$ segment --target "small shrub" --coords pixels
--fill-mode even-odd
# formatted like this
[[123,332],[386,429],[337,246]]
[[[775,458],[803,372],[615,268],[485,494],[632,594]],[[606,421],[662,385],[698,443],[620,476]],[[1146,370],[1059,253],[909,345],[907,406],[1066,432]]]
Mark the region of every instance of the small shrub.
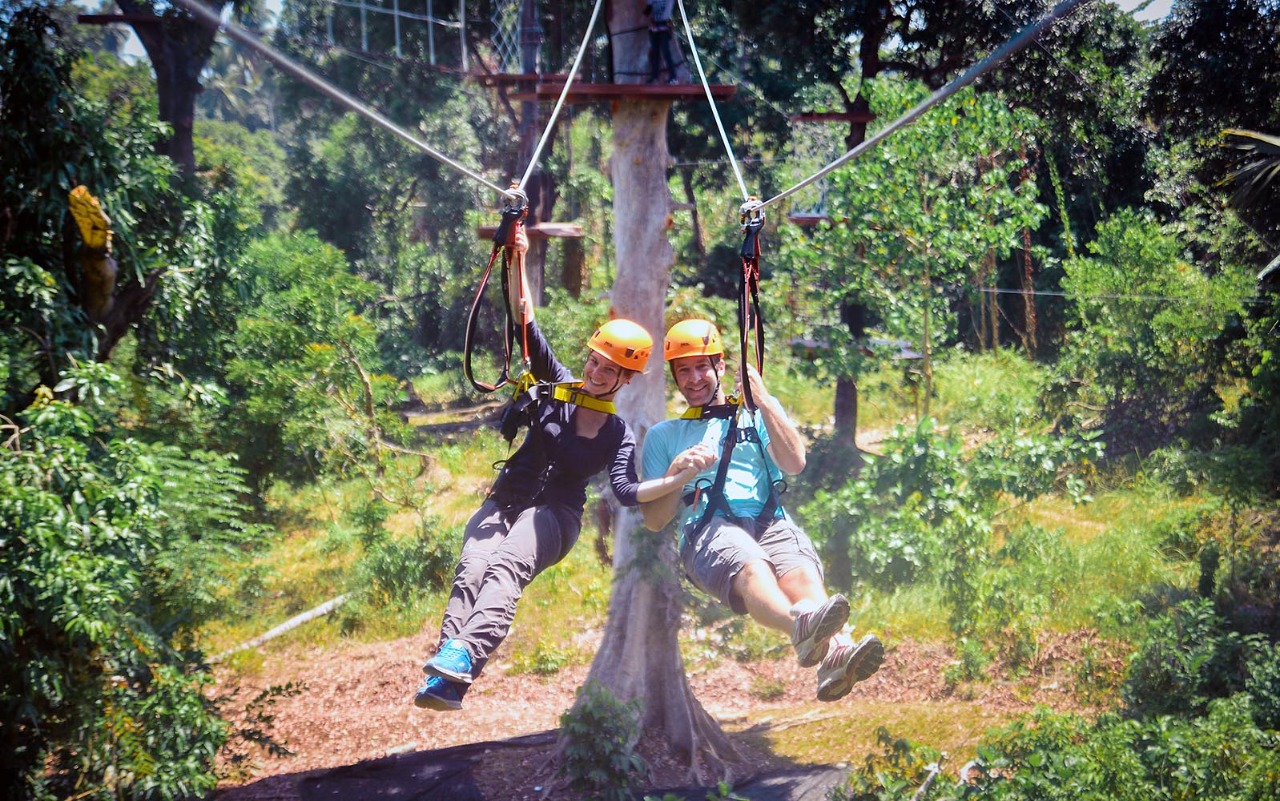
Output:
[[375,497],[367,497],[362,499],[347,510],[347,517],[355,527],[358,533],[361,544],[367,549],[375,547],[385,540],[387,536],[384,524],[390,514],[390,508],[387,503]]
[[1227,696],[1244,689],[1248,673],[1247,660],[1252,649],[1263,647],[1261,638],[1244,636],[1227,628],[1208,600],[1191,600],[1180,604],[1157,620],[1132,661],[1122,693],[1130,712],[1137,717],[1160,715],[1184,716],[1202,714],[1210,700]]
[[953,691],[963,682],[971,682],[979,680],[985,677],[985,671],[992,659],[980,640],[962,637],[957,644],[957,660],[947,666],[944,670],[944,678],[949,690]]
[[634,797],[634,788],[647,770],[644,760],[634,751],[639,735],[639,703],[623,703],[598,682],[591,681],[578,690],[578,698],[573,707],[561,717],[560,724],[564,759],[559,772],[568,782],[569,788],[586,794],[588,798],[601,801],[628,801]]
[[786,695],[787,683],[781,679],[770,679],[760,676],[753,676],[748,692],[751,696],[764,701],[778,700]]
[[571,663],[573,653],[558,646],[548,644],[539,640],[531,653],[516,653],[512,659],[512,672],[519,674],[530,674],[546,676],[553,675]]
[[884,726],[876,730],[876,738],[882,752],[868,755],[863,765],[852,772],[846,786],[833,788],[829,795],[830,801],[885,801],[889,799],[913,799],[935,771],[942,754],[935,749],[892,736]]

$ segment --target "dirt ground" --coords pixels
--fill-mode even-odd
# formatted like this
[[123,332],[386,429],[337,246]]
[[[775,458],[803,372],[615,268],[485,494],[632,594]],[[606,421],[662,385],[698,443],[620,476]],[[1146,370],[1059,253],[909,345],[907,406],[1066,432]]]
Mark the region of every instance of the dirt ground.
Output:
[[[236,713],[264,688],[291,682],[302,689],[294,695],[280,698],[269,708],[271,736],[293,752],[293,756],[274,757],[259,749],[249,750],[249,768],[220,786],[218,801],[292,801],[299,799],[298,780],[329,769],[387,756],[511,738],[555,729],[586,677],[587,666],[574,666],[549,677],[507,674],[501,650],[466,698],[462,712],[440,713],[416,709],[411,698],[421,680],[426,638],[414,637],[388,642],[346,644],[335,650],[299,649],[268,653],[262,673],[242,678],[222,669],[214,694],[234,694],[226,712]],[[745,665],[729,659],[690,674],[691,687],[704,708],[730,731],[795,725],[819,718],[842,717],[859,726],[861,704],[921,704],[953,698],[942,674],[955,657],[948,647],[903,642],[891,645],[881,670],[839,703],[824,705],[814,701],[814,671],[801,670],[791,657]],[[1016,714],[1042,704],[1061,710],[1083,708],[1076,694],[1071,666],[1082,645],[1097,646],[1094,634],[1082,632],[1043,643],[1032,669],[1017,680],[999,677],[970,686],[964,700],[990,713]],[[506,750],[485,759],[475,778],[490,799],[537,799],[552,780],[546,766],[551,747]],[[687,768],[649,749],[652,787],[676,787],[687,782]],[[763,769],[789,762],[759,749],[759,743],[739,739]],[[765,701],[751,693],[753,686],[784,686],[783,695]]]

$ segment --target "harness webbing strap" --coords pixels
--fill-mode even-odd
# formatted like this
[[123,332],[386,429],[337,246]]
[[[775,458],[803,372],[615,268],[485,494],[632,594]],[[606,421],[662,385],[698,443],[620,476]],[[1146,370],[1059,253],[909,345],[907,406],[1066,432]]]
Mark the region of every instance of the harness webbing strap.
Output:
[[686,493],[682,500],[689,506],[695,506],[705,488],[708,495],[708,501],[701,517],[684,536],[695,542],[716,514],[721,513],[727,518],[733,517],[724,489],[729,466],[735,447],[740,440],[750,440],[755,442],[760,451],[762,462],[769,488],[768,497],[761,511],[756,517],[756,521],[771,521],[776,517],[781,505],[777,489],[768,470],[767,454],[755,427],[741,428],[738,423],[739,402],[732,399],[728,404],[705,407],[692,407],[689,411],[698,410],[698,417],[690,417],[688,410],[682,417],[689,419],[728,418],[729,426],[715,476],[709,485],[696,487],[691,493]]
[[694,419],[698,420],[709,419],[730,419],[735,417],[740,405],[740,400],[730,397],[725,404],[689,407],[681,415],[681,419]]
[[[741,355],[745,365],[748,357],[749,332],[754,332],[756,370],[763,375],[764,353],[764,327],[759,298],[760,262],[761,249],[760,238],[764,214],[755,210],[750,212],[744,211],[742,224],[745,234],[741,251],[742,267],[739,296],[738,315]],[[756,407],[750,388],[750,381],[744,377],[742,390],[744,406],[753,412]]]
[[[527,206],[508,206],[503,209],[501,221],[493,237],[493,245],[488,263],[483,273],[469,312],[464,339],[463,370],[466,377],[477,390],[484,392],[493,392],[511,382],[510,367],[516,332],[513,311],[510,307],[509,283],[507,267],[515,257],[518,271],[517,279],[523,285],[523,257],[507,245],[512,225],[522,219],[527,210]],[[504,320],[504,361],[498,380],[492,384],[476,379],[473,374],[471,360],[480,307],[493,267],[501,254],[504,259],[502,277]],[[528,352],[526,340],[524,353]]]
[[581,407],[608,414],[617,414],[616,406],[613,401],[601,399],[581,391],[579,382],[553,385],[552,396],[555,400],[573,404]]

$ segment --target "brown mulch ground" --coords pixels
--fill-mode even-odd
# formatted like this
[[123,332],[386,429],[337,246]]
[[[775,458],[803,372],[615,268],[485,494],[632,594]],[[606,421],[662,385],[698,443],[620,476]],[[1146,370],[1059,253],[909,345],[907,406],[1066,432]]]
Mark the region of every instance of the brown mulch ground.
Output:
[[[274,684],[301,683],[303,691],[274,703],[271,734],[295,754],[287,758],[255,753],[251,770],[219,788],[218,801],[296,801],[299,782],[330,769],[388,757],[553,731],[586,677],[587,667],[575,665],[549,677],[504,674],[501,650],[468,695],[461,713],[442,714],[416,709],[411,698],[421,680],[426,637],[414,637],[388,642],[347,644],[336,650],[304,649],[270,653],[263,673],[242,678],[222,669],[215,694],[236,693],[228,711],[239,709],[260,691]],[[955,658],[949,647],[902,642],[892,646],[880,671],[837,704],[815,708],[813,670],[801,670],[791,657],[743,665],[728,658],[689,675],[693,691],[706,710],[732,732],[754,725],[785,725],[817,715],[844,715],[856,721],[861,702],[911,704],[952,698],[942,671]],[[1096,634],[1082,632],[1044,642],[1029,674],[1016,681],[1002,678],[969,686],[964,700],[990,711],[1021,712],[1040,704],[1063,710],[1083,707],[1074,691],[1073,657],[1086,645],[1097,646]],[[488,799],[536,799],[549,779],[545,767],[552,748],[546,746],[500,749],[486,755],[474,777]],[[654,772],[653,787],[676,787],[687,782],[686,768],[653,749],[644,754]],[[765,769],[789,763],[756,748],[751,759]],[[786,688],[780,697],[762,700],[751,692],[765,683]]]

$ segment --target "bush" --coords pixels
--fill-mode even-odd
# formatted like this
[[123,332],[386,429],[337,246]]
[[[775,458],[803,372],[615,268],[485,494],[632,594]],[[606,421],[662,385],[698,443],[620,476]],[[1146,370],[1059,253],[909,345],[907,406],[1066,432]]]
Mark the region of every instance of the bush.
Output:
[[354,571],[353,589],[364,601],[382,604],[398,604],[429,589],[448,586],[453,577],[457,551],[463,534],[460,528],[441,531],[437,520],[427,519],[418,535],[397,539],[387,539],[373,544],[357,564]]
[[1275,692],[1274,659],[1269,661],[1254,654],[1274,653],[1274,646],[1258,635],[1243,635],[1226,627],[1225,621],[1215,613],[1211,600],[1190,600],[1181,603],[1156,621],[1132,661],[1121,693],[1131,715],[1142,718],[1159,715],[1192,716],[1202,714],[1211,700],[1242,692],[1250,685],[1251,667],[1256,666],[1263,673],[1252,683],[1262,694],[1261,703],[1269,716],[1271,707],[1270,693]]
[[571,789],[585,793],[587,798],[603,801],[625,801],[634,797],[634,788],[647,769],[644,761],[634,750],[639,737],[638,702],[623,703],[598,682],[590,681],[578,691],[578,698],[573,707],[560,718],[564,760],[559,770]]
[[836,788],[832,801],[882,801],[986,799],[993,801],[1150,801],[1154,799],[1227,799],[1243,801],[1276,801],[1280,796],[1280,740],[1275,732],[1260,731],[1251,718],[1249,698],[1241,695],[1211,702],[1204,717],[1188,720],[1164,717],[1139,722],[1108,715],[1093,723],[1075,715],[1058,715],[1043,709],[1003,730],[992,732],[978,748],[978,757],[964,767],[962,781],[938,780],[921,794],[937,750],[894,738],[882,729],[878,735],[885,753],[869,757],[865,766],[854,771],[846,788]]
[[237,497],[246,492],[241,473],[214,454],[185,454],[169,446],[142,443],[121,434],[87,408],[55,400],[43,389],[38,400],[23,416],[25,424],[0,452],[0,654],[0,753],[7,768],[0,772],[0,796],[16,799],[75,794],[82,798],[177,798],[203,794],[215,788],[214,757],[226,738],[226,729],[203,690],[210,679],[200,653],[191,646],[194,630],[212,611],[218,577],[210,569],[214,552],[233,552],[255,532],[241,523]]

